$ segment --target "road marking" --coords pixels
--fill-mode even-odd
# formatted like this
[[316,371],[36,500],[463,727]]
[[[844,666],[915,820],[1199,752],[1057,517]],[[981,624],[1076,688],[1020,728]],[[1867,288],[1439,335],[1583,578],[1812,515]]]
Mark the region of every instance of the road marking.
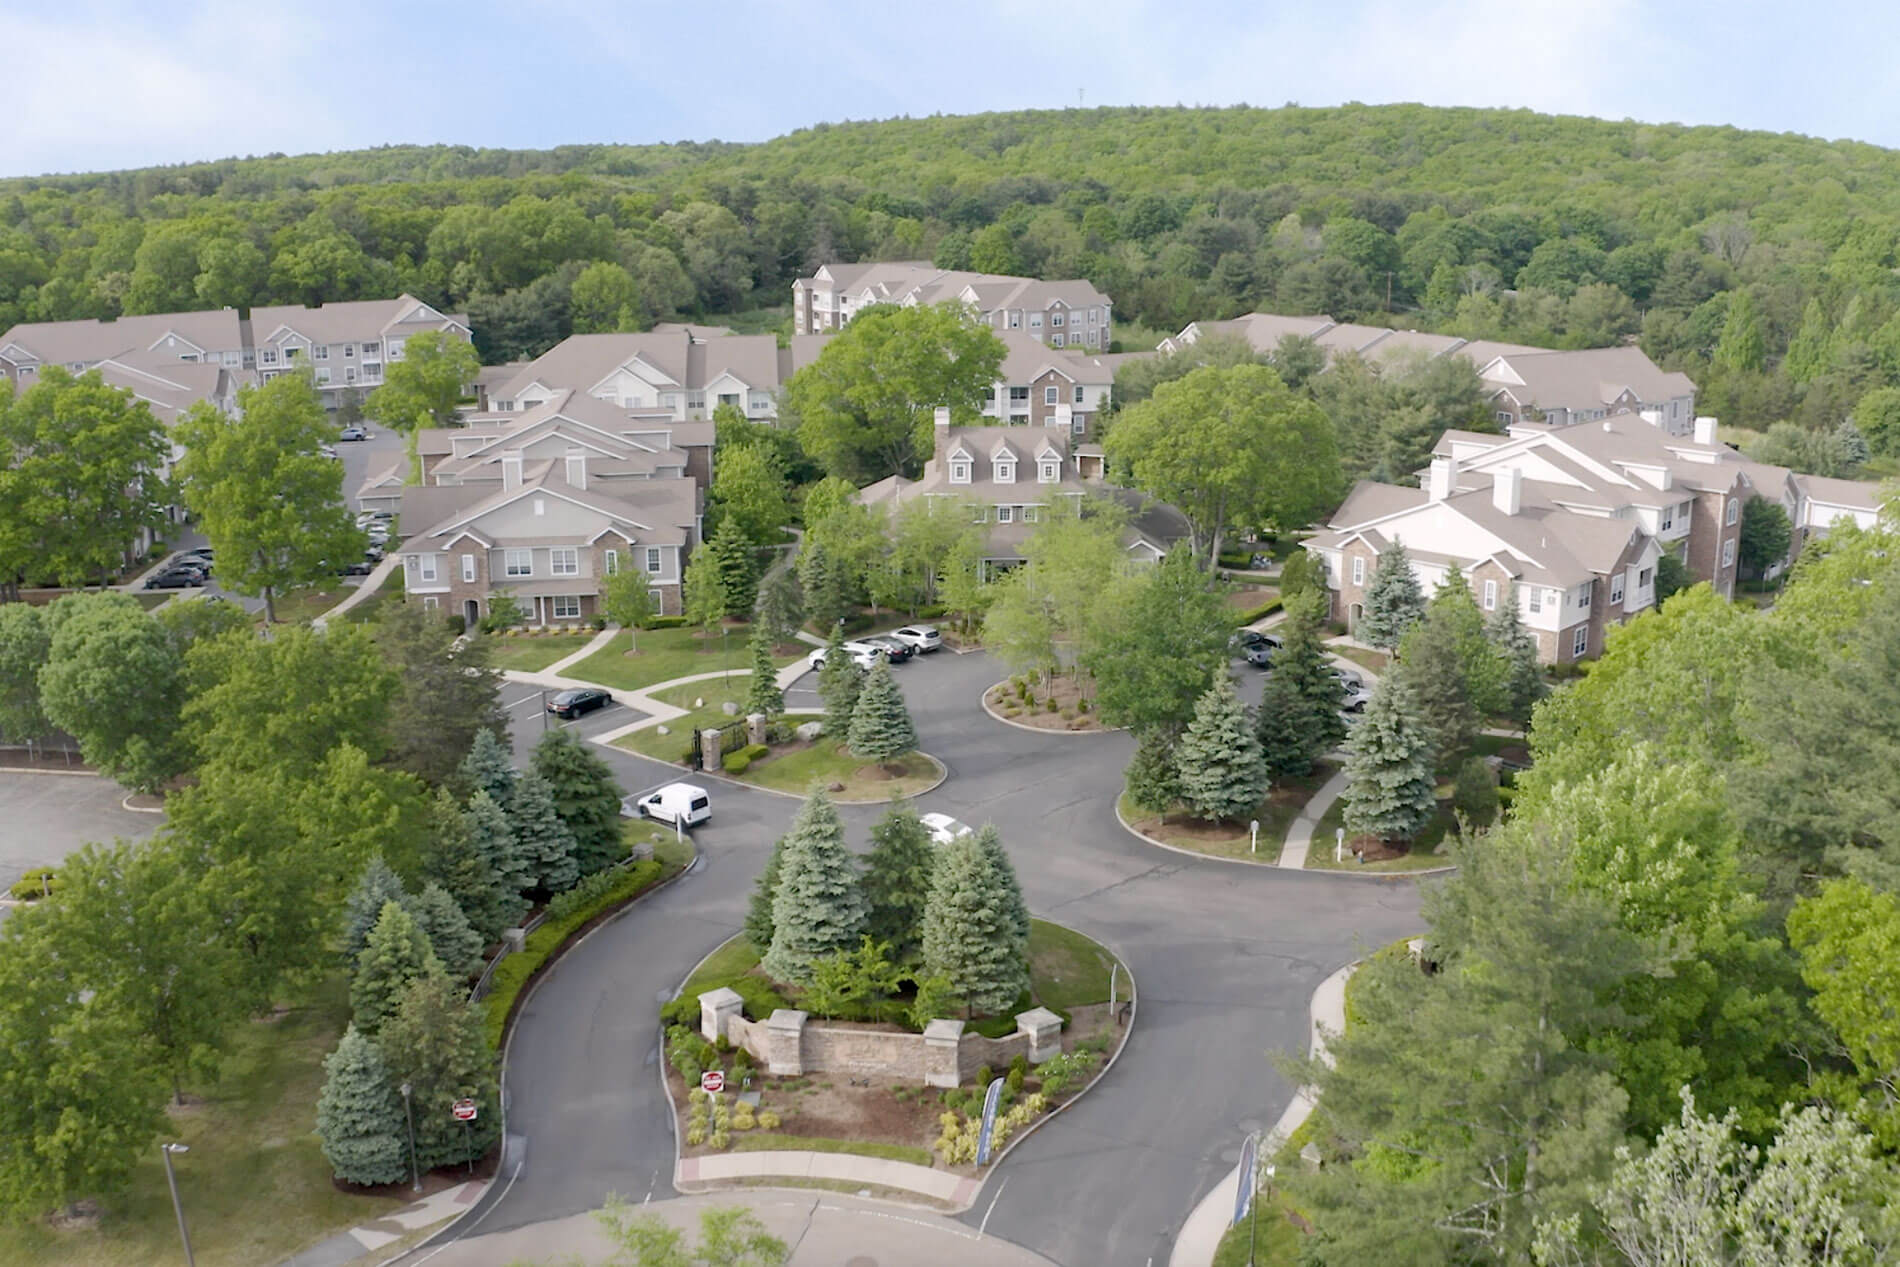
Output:
[[519,707],[524,704],[530,703],[535,701],[539,698],[540,692],[534,692],[512,703],[503,705],[507,709],[511,709]]
[[980,1239],[985,1234],[988,1223],[1000,1198],[1007,1186],[1010,1176],[1006,1174],[1003,1180],[987,1209],[979,1226],[977,1234]]

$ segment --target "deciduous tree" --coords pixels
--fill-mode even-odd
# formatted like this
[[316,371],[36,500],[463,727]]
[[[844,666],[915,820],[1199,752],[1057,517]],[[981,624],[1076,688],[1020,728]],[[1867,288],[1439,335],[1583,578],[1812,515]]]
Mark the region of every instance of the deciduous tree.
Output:
[[[487,1040],[480,1014],[466,1002],[466,991],[438,970],[412,981],[376,1037],[393,1081],[410,1083],[418,1164],[424,1170],[481,1156],[498,1140],[501,1130],[494,1053]],[[478,1115],[470,1125],[454,1119],[450,1110],[460,1099],[474,1099]]]
[[729,521],[735,524],[746,544],[757,547],[773,546],[783,539],[785,525],[793,518],[785,477],[764,445],[748,445],[729,451],[721,449],[708,500],[714,535]]
[[46,662],[39,674],[40,699],[48,720],[77,739],[85,760],[132,788],[149,791],[185,770],[190,751],[180,736],[180,716],[186,700],[184,661],[169,634],[127,595],[112,593],[73,596],[60,600]]
[[628,631],[630,650],[637,650],[637,634],[639,626],[657,614],[652,598],[649,577],[643,572],[622,569],[603,578],[600,602],[602,614]]
[[406,602],[383,605],[376,621],[376,644],[396,676],[397,687],[388,712],[389,761],[435,786],[450,781],[480,732],[504,728],[499,699],[501,679],[490,667],[492,644],[483,638],[459,639],[447,620]]
[[480,368],[480,359],[470,342],[447,333],[430,331],[407,338],[401,358],[387,361],[384,384],[372,392],[365,406],[369,415],[404,433],[413,465],[416,461],[415,441],[420,428],[453,426],[460,401]]
[[29,742],[43,738],[52,727],[42,708],[39,675],[50,654],[51,636],[43,609],[20,602],[0,603],[0,737],[13,742]]
[[1081,662],[1096,682],[1096,706],[1104,722],[1145,732],[1153,727],[1184,727],[1211,672],[1225,660],[1231,629],[1230,614],[1220,595],[1209,588],[1206,577],[1188,552],[1176,549],[1151,568],[1119,578],[1099,593]]
[[1792,540],[1792,528],[1788,515],[1779,502],[1767,497],[1754,497],[1745,502],[1741,515],[1739,554],[1742,568],[1757,576],[1786,559]]

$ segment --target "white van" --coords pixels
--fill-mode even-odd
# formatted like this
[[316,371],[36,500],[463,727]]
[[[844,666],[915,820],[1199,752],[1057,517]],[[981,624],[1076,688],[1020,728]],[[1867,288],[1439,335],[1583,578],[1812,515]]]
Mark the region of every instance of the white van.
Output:
[[682,827],[693,827],[710,819],[710,805],[708,792],[699,786],[673,782],[639,799],[634,808],[637,815]]

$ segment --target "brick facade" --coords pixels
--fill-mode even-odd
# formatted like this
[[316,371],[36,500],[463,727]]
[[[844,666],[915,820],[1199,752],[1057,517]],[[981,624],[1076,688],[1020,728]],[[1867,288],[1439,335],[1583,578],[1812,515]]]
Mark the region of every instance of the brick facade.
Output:
[[[1739,484],[1726,492],[1707,491],[1696,494],[1692,504],[1691,525],[1684,561],[1695,580],[1709,582],[1718,594],[1732,598],[1739,565],[1740,507],[1744,495]],[[1735,524],[1726,523],[1730,503],[1735,506]],[[1724,550],[1728,552],[1728,564],[1723,564]]]

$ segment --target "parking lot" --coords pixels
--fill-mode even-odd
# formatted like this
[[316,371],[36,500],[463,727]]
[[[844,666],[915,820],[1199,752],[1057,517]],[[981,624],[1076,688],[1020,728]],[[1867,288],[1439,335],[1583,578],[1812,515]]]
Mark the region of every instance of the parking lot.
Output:
[[109,778],[30,773],[0,773],[0,890],[8,889],[29,869],[57,864],[69,853],[90,842],[108,842],[115,837],[142,838],[150,835],[163,823],[163,815],[125,810],[120,803],[126,791]]
[[499,700],[508,719],[514,753],[518,764],[525,766],[542,734],[554,728],[570,729],[584,739],[637,722],[648,714],[622,703],[617,692],[615,702],[571,720],[564,720],[546,712],[546,701],[558,693],[558,688],[522,683],[508,682],[503,684]]

